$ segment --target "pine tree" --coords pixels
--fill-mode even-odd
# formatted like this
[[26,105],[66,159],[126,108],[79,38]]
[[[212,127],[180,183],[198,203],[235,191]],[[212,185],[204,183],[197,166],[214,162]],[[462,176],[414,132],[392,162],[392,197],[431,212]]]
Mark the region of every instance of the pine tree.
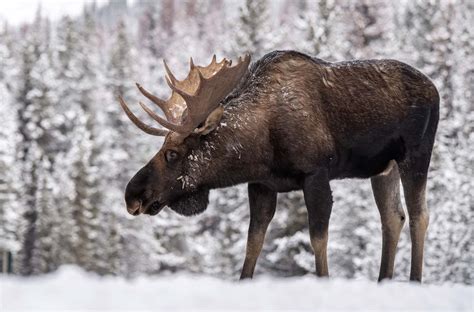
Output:
[[[17,197],[18,185],[16,177],[18,176],[17,168],[15,164],[16,157],[15,152],[19,138],[16,132],[18,120],[15,114],[2,113],[0,117],[0,155],[0,246],[6,250],[13,252],[17,251],[19,247],[19,243],[17,234],[18,230],[19,212],[20,208]],[[0,99],[0,111],[5,112],[15,110],[16,106],[14,99],[14,90],[11,84],[15,74],[14,70],[16,66],[13,56],[13,41],[7,25],[5,23],[0,29]]]
[[236,45],[234,48],[239,56],[244,53],[249,53],[256,59],[265,53],[265,45],[266,23],[268,20],[267,0],[245,0],[244,5],[240,7],[239,23],[239,27],[236,33]]
[[[133,83],[135,76],[135,70],[132,65],[134,57],[133,58],[125,23],[122,20],[117,26],[107,70],[108,74],[107,88],[108,96],[108,101],[105,110],[108,126],[110,130],[106,139],[105,145],[107,153],[104,166],[109,166],[108,184],[122,190],[127,180],[133,173],[132,166],[137,162],[137,158],[134,153],[136,146],[136,137],[138,137],[138,130],[131,126],[127,118],[123,113],[117,102],[117,96],[121,95],[127,100],[136,94]],[[117,204],[122,202],[121,197],[118,202],[115,198]]]
[[159,8],[157,2],[144,1],[140,6],[144,9],[142,9],[140,18],[139,23],[139,43],[142,48],[146,50],[147,58],[153,59],[161,57],[163,52],[158,45],[158,38],[156,37],[159,33],[160,28],[159,25]]
[[60,228],[62,222],[57,215],[57,209],[54,200],[55,194],[53,188],[53,181],[51,173],[51,165],[50,161],[47,157],[43,157],[39,162],[37,170],[37,186],[35,200],[35,207],[37,211],[36,230],[37,237],[32,253],[32,274],[38,274],[47,273],[56,270],[62,262],[60,262],[61,246],[58,239]]
[[107,270],[105,256],[103,251],[106,246],[107,236],[103,234],[107,224],[103,224],[103,216],[100,212],[99,207],[103,202],[100,190],[98,160],[101,151],[97,141],[97,109],[93,104],[97,102],[96,87],[98,83],[97,72],[101,69],[97,58],[99,49],[93,12],[85,8],[82,22],[77,31],[77,45],[74,51],[70,51],[72,64],[76,64],[77,71],[75,84],[77,96],[76,110],[80,113],[71,132],[71,147],[66,153],[68,177],[71,181],[73,190],[68,206],[72,207],[72,216],[76,235],[74,239],[73,252],[75,263],[86,269],[105,274]]
[[37,249],[40,237],[38,233],[42,230],[39,225],[38,220],[40,212],[37,206],[38,199],[40,195],[39,183],[41,176],[45,171],[44,165],[50,162],[53,158],[50,148],[54,139],[53,118],[54,114],[53,107],[55,100],[53,92],[54,87],[54,77],[51,71],[51,55],[49,51],[49,22],[41,18],[39,12],[34,24],[29,28],[25,29],[25,39],[21,48],[20,62],[21,70],[18,78],[21,84],[18,91],[17,100],[19,104],[18,115],[20,135],[19,156],[21,163],[21,178],[23,191],[20,195],[24,207],[23,222],[25,230],[22,234],[22,243],[19,268],[20,273],[27,275],[38,272],[38,257],[42,257],[43,253]]
[[304,27],[305,35],[304,42],[308,42],[308,46],[304,49],[308,53],[324,59],[328,59],[331,58],[331,51],[333,47],[329,44],[331,37],[331,29],[335,26],[330,24],[334,21],[335,7],[335,3],[327,0],[321,0],[316,3],[312,1],[302,1],[300,9],[300,14]]
[[[85,121],[84,110],[80,103],[83,85],[88,83],[81,79],[81,69],[83,65],[82,61],[79,57],[80,50],[79,43],[79,32],[77,22],[68,17],[64,17],[58,22],[55,41],[56,45],[55,58],[55,71],[56,79],[62,83],[58,85],[57,92],[60,100],[55,107],[62,119],[55,124],[59,131],[56,153],[58,156],[53,163],[55,179],[61,184],[61,192],[55,196],[56,205],[60,208],[58,212],[62,221],[59,240],[63,248],[59,257],[61,263],[77,263],[76,245],[80,242],[77,220],[77,193],[75,177],[76,161],[82,156],[76,149],[79,140],[74,136],[83,129]],[[82,49],[84,54],[88,51]]]
[[224,47],[228,40],[229,40],[228,35],[225,31],[215,31],[225,29],[225,24],[226,12],[224,8],[224,0],[212,0],[208,1],[202,0],[198,4],[198,13],[196,18],[199,24],[199,41],[206,51],[209,55],[216,53],[217,54],[223,53]]
[[[149,85],[154,87],[164,82],[160,80],[161,73],[160,69],[162,65],[161,59],[163,58],[165,51],[163,48],[162,39],[161,37],[163,32],[160,21],[160,8],[158,2],[144,1],[141,7],[143,8],[139,21],[139,44],[141,48],[141,55],[140,62],[144,63],[140,67],[142,72],[142,76],[139,82],[144,85]],[[147,81],[142,79],[147,78]]]
[[378,55],[383,55],[387,48],[386,44],[387,40],[387,35],[392,29],[391,8],[386,1],[379,0],[374,1],[358,1],[350,2],[346,10],[347,17],[352,23],[349,30],[348,42],[350,47],[347,51],[347,58],[372,58]]

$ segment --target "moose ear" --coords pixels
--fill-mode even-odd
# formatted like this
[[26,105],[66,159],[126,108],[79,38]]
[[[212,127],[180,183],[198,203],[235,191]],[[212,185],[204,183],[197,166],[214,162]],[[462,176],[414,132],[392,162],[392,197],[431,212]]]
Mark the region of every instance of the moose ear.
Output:
[[216,127],[217,128],[221,120],[222,116],[224,112],[224,106],[220,105],[210,113],[202,126],[194,130],[194,133],[201,135],[206,135],[213,131]]

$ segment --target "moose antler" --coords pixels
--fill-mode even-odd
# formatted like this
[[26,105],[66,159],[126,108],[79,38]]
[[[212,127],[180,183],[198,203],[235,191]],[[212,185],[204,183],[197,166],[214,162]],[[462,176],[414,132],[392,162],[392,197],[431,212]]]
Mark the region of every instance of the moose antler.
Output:
[[[164,112],[166,119],[163,118],[155,113],[143,103],[139,102],[140,106],[156,121],[165,128],[183,135],[187,136],[201,126],[212,113],[216,110],[223,111],[219,105],[222,100],[233,90],[246,72],[250,62],[250,56],[246,55],[243,59],[240,56],[238,62],[235,66],[231,66],[232,62],[226,59],[218,63],[215,54],[210,64],[205,67],[195,65],[191,57],[190,62],[190,71],[185,79],[181,81],[175,78],[164,60],[164,64],[167,75],[166,80],[172,91],[171,97],[165,101],[160,99],[149,92],[137,83],[138,88],[142,94],[159,107]],[[120,104],[131,121],[138,127],[147,133],[160,136],[166,135],[168,131],[151,127],[143,123],[132,113],[123,99],[119,97]],[[198,133],[206,134],[201,131]]]

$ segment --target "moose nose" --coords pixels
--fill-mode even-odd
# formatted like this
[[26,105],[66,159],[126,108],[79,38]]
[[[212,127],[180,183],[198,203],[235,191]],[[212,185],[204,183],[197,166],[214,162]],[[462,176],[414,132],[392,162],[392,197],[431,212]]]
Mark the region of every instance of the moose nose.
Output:
[[147,166],[145,166],[137,172],[133,178],[128,182],[125,192],[125,200],[128,212],[133,215],[139,215],[142,211],[142,202],[146,200],[144,197],[148,179],[149,173]]
[[127,203],[127,209],[128,213],[134,216],[136,216],[140,214],[141,212],[142,202],[140,201],[136,201],[129,205]]

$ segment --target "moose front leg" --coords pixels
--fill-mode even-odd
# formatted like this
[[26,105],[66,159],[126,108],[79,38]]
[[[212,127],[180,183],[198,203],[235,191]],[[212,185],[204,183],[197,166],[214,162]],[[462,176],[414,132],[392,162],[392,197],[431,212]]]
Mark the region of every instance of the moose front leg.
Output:
[[248,190],[250,209],[250,223],[248,233],[248,238],[246,251],[246,255],[240,279],[252,278],[258,257],[261,251],[268,226],[274,215],[276,206],[277,193],[273,191],[261,184],[249,183]]
[[332,195],[329,182],[328,174],[326,170],[321,170],[305,178],[303,190],[305,202],[307,207],[308,213],[309,228],[311,243],[315,254],[316,274],[319,277],[324,277],[328,276],[327,252],[328,230],[329,221],[332,208]]

